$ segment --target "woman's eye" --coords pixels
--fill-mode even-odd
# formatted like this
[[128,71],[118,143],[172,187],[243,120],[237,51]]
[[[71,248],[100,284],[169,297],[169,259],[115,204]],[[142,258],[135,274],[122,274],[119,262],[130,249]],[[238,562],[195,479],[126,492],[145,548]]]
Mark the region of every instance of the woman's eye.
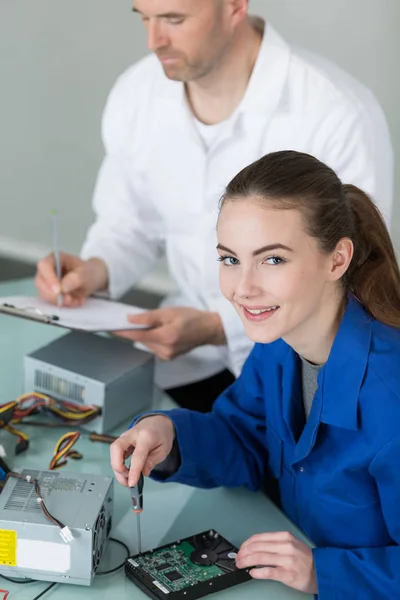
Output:
[[237,258],[230,256],[220,256],[217,260],[227,266],[234,266],[238,264],[239,264],[239,260]]
[[278,265],[283,263],[287,261],[281,257],[276,256],[272,256],[265,259],[265,262],[270,265]]

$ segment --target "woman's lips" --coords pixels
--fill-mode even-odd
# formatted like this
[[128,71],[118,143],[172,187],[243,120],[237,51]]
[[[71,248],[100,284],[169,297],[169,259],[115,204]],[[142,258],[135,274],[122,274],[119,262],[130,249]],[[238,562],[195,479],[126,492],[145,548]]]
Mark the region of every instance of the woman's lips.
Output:
[[271,307],[247,307],[243,306],[241,307],[246,318],[248,320],[252,322],[257,322],[264,321],[268,319],[272,316],[279,310],[279,306],[276,305]]

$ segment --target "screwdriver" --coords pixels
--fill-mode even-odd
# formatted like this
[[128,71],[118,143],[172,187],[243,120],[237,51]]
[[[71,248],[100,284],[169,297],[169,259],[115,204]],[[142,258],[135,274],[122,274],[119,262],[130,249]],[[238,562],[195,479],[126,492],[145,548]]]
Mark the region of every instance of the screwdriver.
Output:
[[132,510],[136,513],[137,517],[137,532],[138,548],[138,552],[140,555],[142,550],[141,537],[141,524],[140,520],[143,509],[143,493],[144,479],[143,474],[141,474],[137,483],[136,486],[130,487],[132,502]]

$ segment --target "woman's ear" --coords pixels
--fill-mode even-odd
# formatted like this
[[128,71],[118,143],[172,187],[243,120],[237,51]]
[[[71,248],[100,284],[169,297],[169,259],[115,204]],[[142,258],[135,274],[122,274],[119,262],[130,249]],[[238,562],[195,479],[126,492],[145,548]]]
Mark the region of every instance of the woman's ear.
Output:
[[340,279],[346,272],[351,262],[354,252],[354,246],[352,240],[348,238],[342,238],[338,243],[335,249],[331,255],[331,261],[329,273],[331,281],[336,281]]

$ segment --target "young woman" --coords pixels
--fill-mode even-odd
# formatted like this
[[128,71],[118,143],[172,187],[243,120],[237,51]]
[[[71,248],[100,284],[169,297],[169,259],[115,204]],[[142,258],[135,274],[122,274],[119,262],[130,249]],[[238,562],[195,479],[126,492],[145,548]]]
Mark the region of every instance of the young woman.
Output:
[[[219,398],[209,416],[180,409],[142,419],[113,444],[111,454],[117,480],[124,485],[135,484],[141,471],[146,475],[167,456],[173,463],[168,480],[203,487],[244,485],[253,490],[260,488],[267,474],[278,480],[283,510],[317,546],[312,550],[288,533],[260,533],[243,543],[236,561],[240,568],[259,566],[251,571],[253,577],[278,580],[298,590],[319,595],[322,600],[359,598],[375,600],[400,597],[400,273],[388,233],[376,206],[359,188],[342,184],[333,171],[313,157],[292,151],[269,154],[243,170],[231,181],[222,200],[218,224],[218,246],[221,290],[237,311],[250,338],[257,342],[238,380]],[[133,449],[130,472],[123,463]],[[155,469],[153,475],[166,478]]]

